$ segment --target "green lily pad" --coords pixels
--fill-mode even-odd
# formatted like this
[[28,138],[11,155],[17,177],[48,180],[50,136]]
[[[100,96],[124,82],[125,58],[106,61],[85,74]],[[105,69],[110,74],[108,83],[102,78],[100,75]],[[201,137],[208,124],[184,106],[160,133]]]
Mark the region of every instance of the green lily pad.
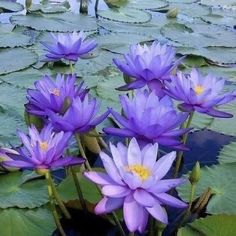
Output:
[[69,6],[66,6],[63,1],[63,3],[51,4],[47,2],[46,4],[32,4],[28,10],[28,11],[32,12],[36,12],[39,11],[43,13],[62,13],[67,11]]
[[[74,200],[78,199],[78,196],[73,179],[71,175],[68,175],[57,187],[57,189],[62,200],[66,202],[71,201],[69,200]],[[84,199],[90,203],[94,204],[98,202],[101,198],[101,196],[95,184],[94,184],[86,179],[80,174],[79,179]]]
[[128,8],[115,8],[113,9],[103,10],[99,10],[98,9],[97,14],[99,17],[111,20],[120,22],[135,23],[143,23],[147,22],[151,20],[151,14],[148,14],[150,13],[138,9]]
[[[205,167],[201,169],[201,176],[200,180],[196,186],[196,192],[195,197],[199,197],[209,186],[212,190],[213,194],[207,206],[206,212],[214,215],[219,214],[236,214],[236,197],[235,199],[236,191],[236,184],[235,186],[236,176],[235,174],[236,170],[236,163],[217,165],[209,167]],[[181,198],[187,201],[189,200],[190,188],[190,183],[189,183],[182,186],[177,189],[179,194]]]
[[6,0],[1,0],[0,3],[0,9],[2,9],[4,11],[11,12],[15,12],[22,11],[24,9],[23,5],[22,5],[19,3]]
[[219,110],[227,112],[232,114],[235,116],[232,118],[223,119],[219,118],[215,118],[211,125],[210,125],[209,129],[216,131],[223,134],[236,136],[236,129],[235,129],[231,127],[236,127],[236,104],[233,102],[219,107]]
[[9,24],[3,25],[2,23],[0,26],[0,47],[12,47],[27,46],[32,44],[31,37],[28,35],[24,34],[19,30],[14,30],[13,32],[13,26]]
[[229,144],[224,146],[220,152],[218,158],[218,160],[220,164],[229,163],[235,163],[236,161],[236,142],[232,142]]
[[236,217],[235,215],[216,215],[212,216],[208,216],[205,218],[201,218],[196,220],[192,223],[179,230],[177,236],[225,236],[229,236],[234,235],[236,231],[236,227],[235,223]]
[[[100,47],[100,48],[105,49],[111,52],[118,53],[122,54],[127,52],[129,49],[130,45],[149,41],[153,39],[151,36],[146,36],[138,34],[120,33],[110,33],[112,34],[101,35],[103,36],[98,36],[95,38],[98,43]],[[126,39],[128,38],[129,40]]]
[[164,2],[165,1],[151,0],[144,0],[146,1],[140,0],[129,0],[126,6],[127,7],[139,9],[146,10],[157,9],[162,8],[168,6],[168,3]]
[[218,47],[197,48],[190,48],[184,47],[181,47],[177,48],[177,50],[180,54],[187,55],[192,55],[201,56],[209,60],[209,62],[210,62],[217,65],[222,66],[230,64],[235,64],[236,62],[235,54],[236,52],[236,48]]
[[206,24],[194,24],[190,26],[185,25],[185,24],[174,23],[170,23],[162,27],[161,32],[164,36],[173,41],[180,43],[184,46],[196,48],[209,47],[215,46],[228,47],[236,47],[236,35],[232,32],[228,31],[212,26],[212,27]]
[[168,0],[169,3],[181,3],[190,4],[198,1],[196,0]]
[[202,129],[207,128],[211,125],[214,120],[214,118],[206,115],[204,114],[199,113],[195,112],[191,125],[191,127],[194,127],[192,128],[199,130],[197,129]]
[[28,182],[21,184],[21,179],[22,173],[20,172],[13,172],[5,175],[1,175],[0,180],[1,187],[0,192],[0,208],[16,207],[23,208],[33,208],[41,206],[46,203],[48,202],[47,186],[44,180],[36,180]]
[[[0,49],[0,74],[5,74],[16,71],[21,70],[28,67],[36,62],[38,58],[36,54],[30,50],[21,48],[15,48],[11,49]],[[20,59],[19,61],[19,57],[20,55]]]
[[5,236],[33,236],[31,235],[37,236],[41,236],[52,235],[53,231],[57,228],[54,222],[52,214],[48,209],[44,208],[38,208],[30,210],[23,209],[9,208],[10,209],[0,210],[0,220],[1,234]]
[[30,27],[34,29],[44,31],[65,32],[82,31],[80,30],[89,31],[96,31],[97,29],[96,19],[89,16],[80,14],[75,14],[68,12],[65,13],[55,14],[39,14],[17,15],[13,15],[10,19],[11,23],[17,25],[28,27]]
[[236,4],[235,5],[235,0],[216,0],[218,1],[210,0],[202,0],[199,2],[203,5],[211,6],[216,7],[224,8],[226,7],[235,6]]
[[236,24],[236,18],[234,17],[228,17],[220,15],[214,14],[210,14],[212,15],[203,16],[200,18],[204,21],[208,23],[214,24],[222,26],[225,26],[233,28]]

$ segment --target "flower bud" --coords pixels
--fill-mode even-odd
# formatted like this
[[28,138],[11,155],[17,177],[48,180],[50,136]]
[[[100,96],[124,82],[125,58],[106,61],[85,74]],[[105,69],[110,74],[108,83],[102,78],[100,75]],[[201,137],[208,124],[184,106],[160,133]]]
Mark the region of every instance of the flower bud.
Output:
[[169,18],[176,18],[178,14],[178,8],[172,8],[171,10],[170,8],[166,14],[166,17]]
[[192,183],[190,184],[195,184],[199,181],[200,177],[200,166],[199,162],[196,162],[196,163],[191,172],[189,176],[189,181]]
[[40,130],[41,129],[43,128],[44,124],[43,120],[39,117],[35,115],[30,114],[29,112],[25,111],[24,115],[25,121],[27,125],[27,126],[31,126],[33,124],[36,128]]

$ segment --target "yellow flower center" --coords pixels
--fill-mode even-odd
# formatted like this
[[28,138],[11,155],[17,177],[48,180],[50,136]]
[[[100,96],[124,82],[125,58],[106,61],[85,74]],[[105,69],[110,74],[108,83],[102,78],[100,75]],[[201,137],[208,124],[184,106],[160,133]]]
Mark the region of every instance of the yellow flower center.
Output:
[[204,89],[201,85],[197,85],[194,89],[194,90],[197,96],[198,95],[199,95],[203,93]]
[[50,93],[56,96],[60,96],[60,90],[57,88],[55,88],[51,90]]
[[135,164],[137,165],[132,165],[127,167],[127,171],[137,174],[141,179],[143,181],[147,180],[151,175],[151,171],[147,168],[141,165]]
[[40,142],[39,145],[41,150],[46,151],[48,148],[48,144],[45,140],[44,142]]

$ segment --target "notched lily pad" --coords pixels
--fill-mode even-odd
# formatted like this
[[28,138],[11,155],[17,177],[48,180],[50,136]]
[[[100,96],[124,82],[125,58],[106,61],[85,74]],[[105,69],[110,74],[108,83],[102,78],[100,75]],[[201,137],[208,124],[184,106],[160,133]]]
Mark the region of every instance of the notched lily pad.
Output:
[[0,186],[1,184],[0,193],[0,208],[16,207],[23,208],[33,208],[41,206],[49,201],[48,200],[47,188],[44,180],[36,180],[28,182],[21,184],[21,179],[22,173],[20,172],[14,172],[5,175],[1,175],[0,180]]
[[[213,195],[210,200],[207,206],[206,212],[214,215],[219,214],[236,214],[236,197],[235,199],[236,191],[236,184],[235,186],[236,176],[235,174],[236,170],[236,163],[217,165],[209,167],[205,167],[201,169],[201,176],[200,180],[196,186],[196,197],[199,197],[209,186],[212,190]],[[181,198],[187,201],[189,200],[190,187],[190,183],[178,187],[178,192]]]
[[22,5],[19,3],[7,0],[1,0],[0,3],[0,9],[1,9],[5,12],[15,12],[22,11],[24,9],[23,5]]
[[79,14],[75,14],[68,12],[63,13],[57,14],[58,13],[50,14],[37,14],[19,15],[15,15],[10,18],[11,23],[17,25],[28,27],[30,27],[34,29],[44,31],[65,32],[82,31],[80,30],[89,31],[96,31],[97,29],[96,19],[92,17],[85,15]]
[[130,8],[113,8],[115,9],[102,10],[98,10],[97,14],[98,14],[99,17],[111,20],[120,22],[135,23],[145,23],[151,20],[151,14],[148,14],[150,13],[138,9]]
[[235,163],[236,161],[236,142],[232,142],[229,144],[224,146],[220,152],[218,158],[219,163],[223,164],[226,163]]

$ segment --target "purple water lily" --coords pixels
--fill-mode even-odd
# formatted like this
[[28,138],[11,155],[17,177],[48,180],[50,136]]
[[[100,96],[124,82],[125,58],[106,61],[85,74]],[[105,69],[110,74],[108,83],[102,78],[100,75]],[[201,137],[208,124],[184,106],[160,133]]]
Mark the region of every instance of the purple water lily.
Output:
[[55,81],[50,76],[46,75],[40,80],[35,82],[35,89],[28,89],[27,94],[27,98],[29,102],[25,105],[27,112],[31,113],[36,115],[43,116],[47,115],[46,110],[50,110],[57,113],[61,113],[64,108],[65,103],[71,103],[74,98],[79,97],[83,100],[89,89],[83,89],[83,81],[80,85],[76,85],[76,75],[69,74],[65,77],[64,75],[58,74]]
[[163,222],[165,224],[169,223],[166,211],[162,206],[167,205],[179,208],[184,208],[188,205],[180,200],[166,193],[171,189],[186,182],[184,179],[162,179],[167,173],[171,167],[176,155],[175,151],[161,157],[157,162],[158,144],[148,144],[141,150],[137,142],[133,137],[127,149],[122,143],[118,143],[117,147],[111,144],[110,147],[113,159],[101,151],[100,155],[107,173],[93,171],[83,173],[86,177],[97,184],[102,186],[103,199],[99,202],[95,208],[95,214],[102,214],[111,212],[123,206],[124,220],[130,232],[138,231],[142,233],[145,229],[147,224],[149,214],[159,221]]
[[179,101],[184,102],[179,105],[179,108],[183,111],[189,112],[196,111],[201,113],[205,113],[209,115],[214,117],[229,118],[234,115],[214,109],[215,107],[229,102],[235,99],[235,92],[221,93],[223,92],[225,80],[221,79],[219,80],[210,74],[206,76],[202,76],[196,69],[193,69],[190,74],[184,74],[178,71],[177,76],[173,76],[171,82],[166,82],[166,94]]
[[97,114],[99,109],[99,105],[96,99],[94,98],[89,98],[89,94],[86,94],[84,99],[83,100],[79,97],[73,100],[72,104],[70,106],[64,114],[62,115],[49,110],[47,111],[50,121],[56,130],[70,131],[76,133],[85,133],[89,131],[104,120],[108,115],[110,111],[107,111],[98,117]]
[[14,152],[6,151],[6,149],[0,150],[0,152],[8,155],[10,159],[3,163],[5,166],[12,167],[31,169],[37,169],[35,170],[44,169],[54,169],[66,166],[83,164],[84,159],[70,156],[64,156],[64,151],[68,144],[70,138],[72,134],[69,132],[64,133],[62,131],[58,133],[53,132],[53,127],[50,125],[46,125],[39,134],[37,129],[33,126],[29,128],[29,136],[19,131],[18,134],[23,144],[23,147],[19,149],[18,153]]
[[86,36],[83,32],[77,33],[78,32],[75,32],[71,33],[67,33],[63,34],[61,33],[56,35],[51,33],[52,39],[51,43],[45,42],[41,42],[44,46],[47,52],[45,61],[58,61],[62,59],[68,60],[71,61],[76,61],[79,59],[78,58],[94,49],[97,45],[97,43],[93,40],[86,40]]
[[121,90],[126,90],[142,88],[146,85],[148,85],[150,89],[155,90],[158,94],[162,86],[162,82],[170,78],[170,74],[173,69],[179,64],[180,60],[179,60],[174,63],[175,51],[172,47],[155,42],[153,42],[149,48],[145,43],[144,47],[139,44],[130,46],[130,51],[128,54],[124,55],[125,61],[123,62],[117,59],[114,59],[114,62],[119,69],[125,74],[136,79],[128,84],[119,88]]
[[111,109],[111,113],[114,117],[123,127],[121,128],[105,128],[104,130],[106,133],[123,137],[136,137],[136,138],[140,144],[154,143],[157,142],[162,145],[177,148],[183,148],[182,144],[179,140],[179,136],[180,136],[189,131],[189,129],[177,129],[186,119],[188,115],[187,113],[177,113],[174,108],[172,102],[170,98],[166,96],[159,100],[158,96],[153,92],[149,93],[146,91],[137,91],[135,94],[133,99],[131,99],[127,96],[120,96],[120,100],[122,107],[124,116],[122,116],[116,112]]

